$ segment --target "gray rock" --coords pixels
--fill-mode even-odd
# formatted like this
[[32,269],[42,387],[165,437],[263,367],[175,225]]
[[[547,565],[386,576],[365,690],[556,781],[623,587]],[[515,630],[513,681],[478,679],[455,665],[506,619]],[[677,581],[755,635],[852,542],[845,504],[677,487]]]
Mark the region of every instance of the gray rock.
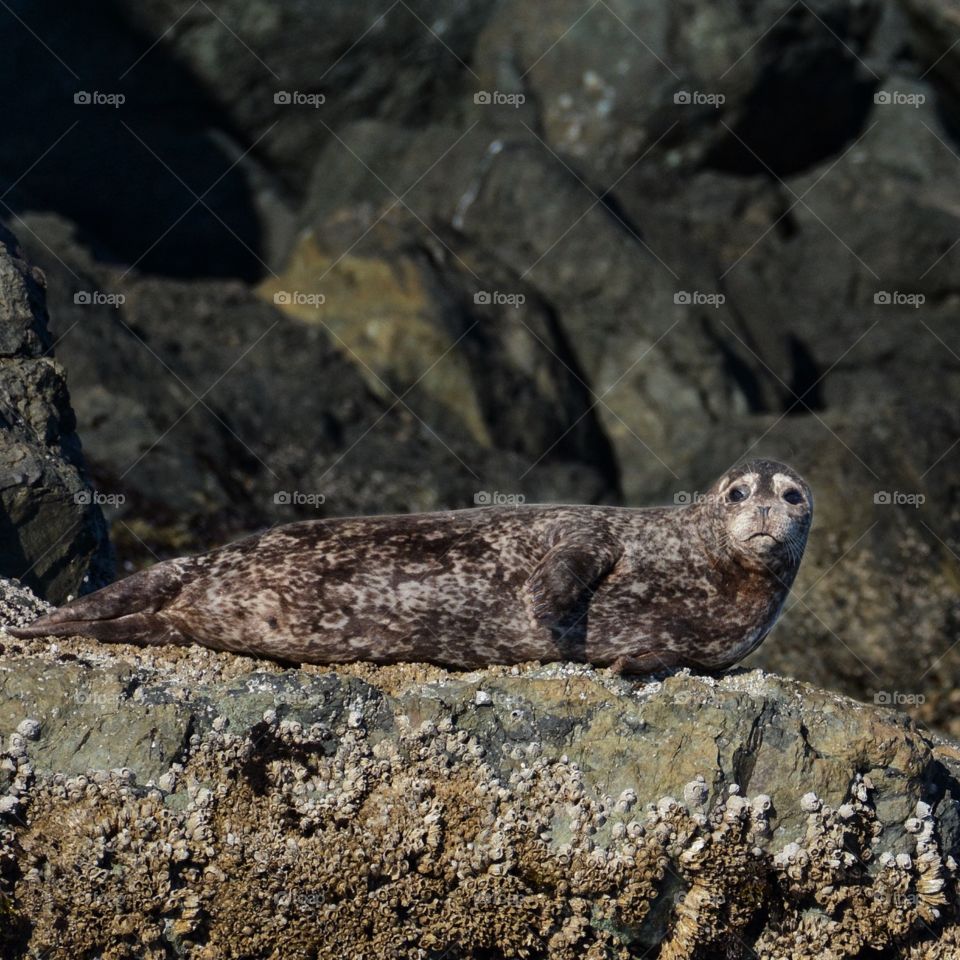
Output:
[[[117,3],[121,16],[139,32],[162,39],[162,49],[178,62],[187,65],[204,89],[214,90],[231,127],[242,131],[247,142],[258,142],[258,153],[283,174],[289,186],[299,191],[316,157],[318,147],[345,119],[384,113],[416,126],[445,103],[457,101],[479,31],[496,5],[490,0],[459,0],[438,13],[435,7],[421,0],[385,8],[376,2],[337,2],[326,5],[322,18],[305,0],[286,0],[277,4],[251,4],[228,0],[184,12],[169,0],[151,0],[145,3]],[[176,21],[179,29],[167,30]]]
[[102,514],[86,481],[83,458],[62,368],[52,358],[45,303],[43,274],[27,264],[12,234],[0,230],[0,432],[0,575],[21,579],[40,594],[57,603],[108,582],[113,562]]
[[955,17],[956,12],[948,0],[899,0],[898,6],[905,16],[910,43],[922,71],[930,74],[935,83],[941,105],[949,116],[954,127],[960,117],[960,60],[954,45],[956,25]]
[[[132,938],[184,956],[280,951],[287,956],[408,956],[408,938],[459,958],[477,949],[563,958],[661,946],[666,955],[690,958],[723,948],[732,957],[823,957],[821,939],[842,936],[850,949],[921,948],[932,925],[947,943],[956,935],[960,745],[924,734],[902,715],[754,670],[711,680],[683,672],[663,680],[632,682],[578,665],[506,667],[460,675],[418,665],[293,670],[198,648],[139,650],[68,639],[54,647],[38,641],[9,646],[1,657],[0,734],[4,735],[0,844],[7,949],[110,953]],[[36,741],[14,732],[25,715],[39,722]],[[96,899],[81,895],[95,882]]]

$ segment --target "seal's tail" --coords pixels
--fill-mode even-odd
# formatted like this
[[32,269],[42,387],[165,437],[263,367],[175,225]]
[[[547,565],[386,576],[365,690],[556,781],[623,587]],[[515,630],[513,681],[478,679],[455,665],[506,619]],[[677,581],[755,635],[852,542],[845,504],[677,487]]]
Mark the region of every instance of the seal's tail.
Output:
[[105,642],[130,643],[140,645],[190,642],[178,630],[157,613],[172,601],[180,591],[182,576],[179,567],[174,562],[166,562],[137,573],[86,596],[76,599],[23,627],[6,627],[6,633],[19,638],[30,638],[54,636],[89,636]]

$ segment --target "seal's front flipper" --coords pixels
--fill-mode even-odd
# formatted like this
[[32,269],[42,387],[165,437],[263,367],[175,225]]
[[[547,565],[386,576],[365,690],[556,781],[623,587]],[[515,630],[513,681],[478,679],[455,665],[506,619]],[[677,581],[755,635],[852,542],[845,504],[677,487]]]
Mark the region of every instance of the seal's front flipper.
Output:
[[576,608],[586,593],[593,590],[612,569],[622,554],[622,545],[612,537],[592,531],[578,531],[568,535],[560,534],[555,543],[533,570],[525,585],[531,601],[535,620],[543,626],[558,627],[567,615]]
[[21,638],[56,636],[89,636],[107,642],[126,642],[140,645],[191,642],[157,613],[179,594],[182,581],[181,561],[167,561],[133,575],[93,593],[70,602],[24,627],[6,627],[6,633]]

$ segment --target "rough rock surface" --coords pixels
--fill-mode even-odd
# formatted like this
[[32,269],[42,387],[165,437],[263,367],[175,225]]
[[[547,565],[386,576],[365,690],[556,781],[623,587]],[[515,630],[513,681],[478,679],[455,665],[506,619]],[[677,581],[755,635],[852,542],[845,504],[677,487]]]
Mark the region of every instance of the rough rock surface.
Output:
[[52,340],[47,327],[43,274],[27,263],[14,237],[0,227],[0,575],[19,578],[55,603],[107,583],[111,572],[112,556],[103,516],[86,481],[84,463],[63,370],[52,357]]
[[0,578],[0,623],[4,626],[25,626],[41,616],[51,611],[54,607],[38,597],[18,581]]
[[[906,716],[754,670],[713,679],[682,673],[659,680],[630,681],[574,664],[528,665],[459,674],[417,665],[291,669],[198,648],[144,650],[83,640],[19,642],[5,638],[0,658],[0,899],[4,957],[215,958],[439,957],[628,958],[656,949],[659,958],[949,958],[959,942],[957,857],[960,853],[960,745],[921,732]],[[18,603],[16,586],[6,584],[2,606]]]

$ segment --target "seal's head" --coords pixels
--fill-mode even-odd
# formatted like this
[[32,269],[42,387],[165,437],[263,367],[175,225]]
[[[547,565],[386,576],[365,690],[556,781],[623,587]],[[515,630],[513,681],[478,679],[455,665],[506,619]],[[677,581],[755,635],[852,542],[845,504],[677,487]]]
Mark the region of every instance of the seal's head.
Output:
[[778,575],[797,572],[812,521],[813,499],[808,484],[788,465],[772,460],[754,459],[736,466],[717,481],[704,499],[716,542],[723,552],[740,565],[752,569],[766,569]]

